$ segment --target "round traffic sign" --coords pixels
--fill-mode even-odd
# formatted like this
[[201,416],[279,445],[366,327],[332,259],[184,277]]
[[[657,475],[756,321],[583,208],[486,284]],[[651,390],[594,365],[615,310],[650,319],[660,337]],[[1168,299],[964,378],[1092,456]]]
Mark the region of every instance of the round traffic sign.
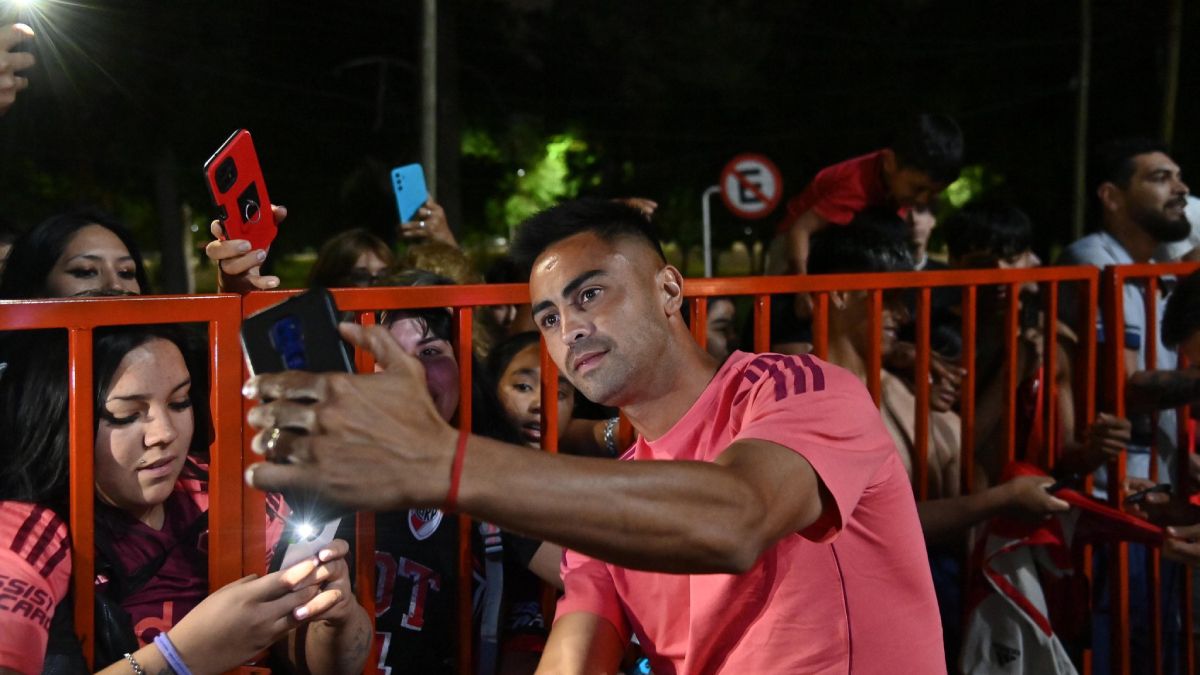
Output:
[[747,153],[736,156],[728,163],[722,171],[719,183],[721,190],[721,196],[727,208],[737,216],[750,219],[762,218],[770,214],[779,204],[782,194],[782,180],[779,170],[771,160],[760,154]]

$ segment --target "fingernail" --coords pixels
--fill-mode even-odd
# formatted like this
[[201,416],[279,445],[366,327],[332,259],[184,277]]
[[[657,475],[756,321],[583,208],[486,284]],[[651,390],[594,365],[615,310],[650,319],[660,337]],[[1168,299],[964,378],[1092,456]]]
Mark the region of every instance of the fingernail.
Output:
[[254,398],[257,392],[257,388],[252,380],[246,382],[243,386],[242,391],[242,395],[247,398]]
[[254,487],[254,483],[253,478],[255,467],[253,464],[252,466],[248,467],[244,473],[244,479],[247,485]]
[[251,250],[251,244],[247,241],[240,241],[237,245],[237,250],[240,252],[245,252]]
[[309,616],[309,612],[308,607],[302,606],[295,609],[293,613],[297,620],[303,620]]
[[255,256],[258,261],[262,261],[265,260],[267,254],[264,250],[260,250],[256,252],[256,256]]
[[1171,535],[1172,536],[1177,536],[1178,534],[1178,530],[1174,527],[1167,527],[1166,529],[1167,533]]
[[272,288],[277,287],[279,283],[278,279],[271,279],[267,281],[267,286]]
[[333,557],[333,551],[326,549],[322,549],[318,554],[318,559],[322,562],[326,562]]

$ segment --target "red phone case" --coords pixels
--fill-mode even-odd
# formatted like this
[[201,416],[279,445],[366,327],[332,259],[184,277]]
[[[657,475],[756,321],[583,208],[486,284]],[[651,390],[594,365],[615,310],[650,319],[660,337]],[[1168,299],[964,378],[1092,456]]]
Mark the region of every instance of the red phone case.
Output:
[[230,136],[221,147],[204,165],[206,181],[226,239],[247,239],[254,249],[266,249],[276,236],[277,229],[265,183],[250,133],[242,128]]

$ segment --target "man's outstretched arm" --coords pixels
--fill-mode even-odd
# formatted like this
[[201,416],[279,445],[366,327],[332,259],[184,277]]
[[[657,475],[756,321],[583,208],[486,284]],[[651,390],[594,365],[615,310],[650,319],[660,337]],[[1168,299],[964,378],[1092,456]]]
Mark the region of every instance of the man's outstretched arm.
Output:
[[[504,527],[556,543],[619,566],[675,573],[739,573],[754,565],[762,551],[786,535],[809,527],[822,516],[824,491],[810,463],[794,451],[764,440],[735,441],[715,462],[654,461],[624,462],[530,453],[490,439],[473,437],[468,445],[459,500],[461,510]],[[829,510],[837,511],[829,497]]]
[[617,673],[624,650],[624,644],[617,629],[607,620],[597,615],[586,612],[573,612],[559,618],[555,621],[536,672],[539,675],[596,675]]
[[[1125,385],[1124,398],[1126,417],[1182,406],[1200,401],[1200,368],[1194,367],[1182,370],[1138,370],[1139,350],[1126,348],[1123,351]],[[1106,389],[1109,377],[1097,377],[1097,390],[1101,404],[1108,405],[1110,392]],[[1111,364],[1102,363],[1102,370],[1110,370]]]
[[[714,461],[626,462],[551,455],[472,436],[466,446],[457,503],[459,510],[520,534],[560,544],[620,566],[675,573],[736,573],[752,567],[762,551],[787,534],[803,530],[825,515],[837,523],[838,509],[808,460],[791,449],[767,441],[748,439],[735,442]],[[253,408],[248,421],[263,431],[254,438],[254,451],[288,463],[263,463],[251,468],[250,484],[267,491],[284,488],[317,490],[322,497],[357,509],[396,510],[418,506],[446,506],[458,433],[442,420],[427,393],[421,364],[403,352],[382,328],[343,327],[343,336],[371,350],[385,372],[366,376],[318,375],[296,371],[257,378],[248,385],[248,395],[272,402]]]
[[1193,368],[1185,370],[1127,371],[1133,373],[1127,378],[1126,391],[1126,415],[1152,412],[1190,404],[1200,399],[1200,370]]

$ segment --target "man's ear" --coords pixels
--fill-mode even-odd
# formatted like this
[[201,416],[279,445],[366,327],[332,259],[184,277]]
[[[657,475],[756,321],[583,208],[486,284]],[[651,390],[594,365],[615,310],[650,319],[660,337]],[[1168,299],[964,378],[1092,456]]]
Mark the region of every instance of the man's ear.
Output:
[[683,301],[683,277],[677,268],[671,265],[667,265],[660,269],[656,276],[657,284],[662,292],[664,312],[669,315],[680,312]]
[[1104,210],[1108,212],[1113,212],[1119,209],[1123,201],[1123,192],[1119,187],[1110,181],[1105,181],[1097,187],[1097,195]]

